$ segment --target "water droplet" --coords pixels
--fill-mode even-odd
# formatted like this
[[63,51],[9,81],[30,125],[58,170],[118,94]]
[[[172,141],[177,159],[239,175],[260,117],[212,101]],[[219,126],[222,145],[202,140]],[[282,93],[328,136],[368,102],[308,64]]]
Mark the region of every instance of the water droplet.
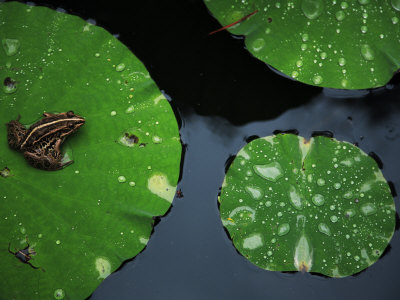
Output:
[[301,46],[301,50],[304,51],[307,49],[307,44],[302,44]]
[[247,192],[251,195],[252,198],[257,200],[262,198],[263,194],[262,190],[260,190],[260,189],[256,187],[246,186],[245,188]]
[[394,9],[398,11],[400,11],[400,0],[391,0],[391,4]]
[[100,57],[100,53],[95,53],[95,57]]
[[269,34],[271,31],[271,29],[270,28],[266,28],[265,33],[265,34]]
[[125,111],[125,113],[130,114],[128,113],[133,113],[134,111],[134,106],[132,105],[128,107]]
[[274,238],[272,238],[271,241],[271,243],[276,243],[276,239]]
[[124,146],[130,147],[134,147],[135,145],[139,143],[139,138],[134,134],[130,132],[126,132],[118,139],[118,143]]
[[26,232],[26,228],[25,227],[21,227],[20,230],[21,234],[25,234]]
[[323,80],[323,78],[319,75],[317,75],[313,77],[313,83],[317,85],[321,84]]
[[275,7],[278,8],[282,7],[281,6],[281,5],[278,1],[276,4],[275,2]]
[[369,61],[374,59],[374,52],[372,48],[367,44],[363,44],[361,47],[361,54],[363,57],[365,59]]
[[257,52],[261,50],[264,47],[265,43],[264,39],[263,38],[259,38],[255,40],[254,41],[252,44],[253,50]]
[[362,213],[366,216],[368,216],[376,213],[376,208],[374,204],[372,203],[367,203],[363,205],[362,204],[361,209],[360,207]]
[[20,44],[19,40],[15,39],[3,39],[2,42],[3,48],[7,56],[11,56],[15,55],[18,51],[20,46]]
[[153,136],[152,139],[153,143],[158,144],[162,143],[162,138],[158,136]]
[[319,17],[322,13],[324,8],[322,0],[303,0],[301,4],[301,8],[305,16],[309,19],[315,19]]
[[358,2],[362,5],[364,5],[369,4],[370,0],[358,0]]
[[281,217],[283,215],[282,212],[278,212],[277,215],[279,217]]
[[324,186],[325,184],[325,180],[323,178],[319,178],[317,181],[317,185],[320,186]]
[[325,52],[321,52],[320,56],[322,60],[323,59],[326,59],[327,55],[327,53]]
[[315,194],[312,198],[312,202],[317,206],[322,206],[325,202],[324,196],[320,194]]
[[338,217],[334,215],[333,214],[330,218],[331,222],[336,223],[338,221]]
[[121,63],[116,66],[116,71],[120,72],[124,70],[125,68],[125,64],[123,63]]
[[399,21],[400,20],[396,17],[392,17],[392,19],[391,19],[393,24],[397,24]]
[[[362,15],[364,19],[367,19],[368,17],[368,13],[364,12]],[[367,21],[363,20],[363,24],[364,23]]]
[[361,260],[360,259],[360,257],[358,256],[354,256],[354,259],[357,261]]
[[305,32],[302,36],[302,40],[305,42],[308,41],[309,37],[310,36],[306,33]]
[[125,176],[119,176],[118,179],[119,182],[122,183],[126,182],[126,180]]
[[61,300],[65,298],[65,292],[61,289],[56,289],[54,292],[54,298],[58,300]]
[[299,74],[298,71],[292,71],[291,76],[293,78],[297,78]]
[[263,245],[263,241],[261,235],[259,234],[254,234],[248,237],[243,240],[243,248],[249,249],[252,250],[258,248]]
[[113,116],[114,116],[118,113],[115,111],[111,111],[110,115]]
[[9,94],[13,93],[17,90],[18,86],[17,81],[9,77],[6,77],[4,80],[4,84],[3,89],[4,93]]
[[354,194],[350,191],[347,192],[343,195],[345,199],[351,199],[353,195]]
[[290,225],[288,223],[284,223],[280,225],[279,225],[277,234],[279,235],[277,236],[283,236],[289,233],[290,229]]
[[337,11],[335,15],[337,20],[340,21],[342,21],[345,17],[345,13],[341,10],[342,11]]
[[11,170],[7,167],[3,168],[0,172],[0,176],[6,178],[11,176]]
[[348,3],[346,2],[341,2],[341,8],[344,9],[348,8]]
[[298,60],[296,63],[297,68],[298,67],[302,67],[303,65],[303,61],[302,60]]
[[332,235],[331,234],[330,228],[324,223],[319,223],[318,228],[319,231],[324,234],[328,236]]
[[334,186],[335,189],[340,189],[341,188],[341,184],[339,183],[335,183]]
[[59,241],[58,239],[56,242],[57,245],[60,245],[61,243],[60,239]]
[[265,179],[270,181],[275,182],[282,177],[283,177],[283,171],[281,165],[277,162],[272,162],[272,163],[264,165],[254,165],[253,168],[256,174]]
[[299,210],[301,210],[303,207],[303,200],[298,192],[294,186],[290,186],[289,191],[289,198],[290,202],[293,206],[295,208]]
[[272,205],[272,202],[270,201],[266,201],[265,204],[268,208],[269,207]]
[[339,58],[338,62],[340,66],[344,66],[346,63],[346,62],[345,58]]
[[38,233],[38,238],[42,238],[43,236],[44,235],[40,233],[39,235]]
[[361,31],[362,33],[366,33],[368,30],[367,26],[363,25],[362,27],[361,25]]
[[137,184],[133,181],[130,181],[129,184],[129,185],[133,187]]
[[335,205],[330,205],[330,210],[333,210],[331,211],[335,210],[336,206],[335,208]]

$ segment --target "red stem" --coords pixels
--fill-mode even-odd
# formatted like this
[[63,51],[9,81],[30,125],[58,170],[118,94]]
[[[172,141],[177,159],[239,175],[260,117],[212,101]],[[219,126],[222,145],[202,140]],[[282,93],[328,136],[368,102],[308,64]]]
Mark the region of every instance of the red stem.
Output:
[[216,30],[209,33],[208,35],[211,35],[223,30],[224,30],[233,26],[245,20],[253,15],[259,11],[257,10],[254,11],[238,20],[230,24]]

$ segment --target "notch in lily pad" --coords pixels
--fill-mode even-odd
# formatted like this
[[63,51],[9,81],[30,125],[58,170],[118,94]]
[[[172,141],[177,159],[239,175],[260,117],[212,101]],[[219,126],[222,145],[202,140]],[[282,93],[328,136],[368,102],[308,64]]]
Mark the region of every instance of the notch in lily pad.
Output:
[[[221,218],[239,252],[259,267],[273,271],[304,271],[317,273],[332,277],[345,277],[359,272],[376,262],[391,240],[395,227],[395,207],[390,188],[374,159],[352,144],[323,136],[316,136],[307,141],[302,137],[291,134],[279,134],[253,140],[241,149],[227,172],[221,192],[220,203]],[[255,240],[255,235],[263,238]]]

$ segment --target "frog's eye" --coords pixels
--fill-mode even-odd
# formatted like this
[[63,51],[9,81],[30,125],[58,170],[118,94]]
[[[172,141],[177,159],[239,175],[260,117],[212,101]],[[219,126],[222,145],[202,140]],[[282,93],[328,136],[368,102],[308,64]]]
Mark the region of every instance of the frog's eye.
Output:
[[72,123],[69,123],[68,127],[72,129],[73,128],[75,127],[74,123],[70,122]]
[[74,116],[74,112],[72,111],[68,111],[67,113],[67,117],[73,117]]

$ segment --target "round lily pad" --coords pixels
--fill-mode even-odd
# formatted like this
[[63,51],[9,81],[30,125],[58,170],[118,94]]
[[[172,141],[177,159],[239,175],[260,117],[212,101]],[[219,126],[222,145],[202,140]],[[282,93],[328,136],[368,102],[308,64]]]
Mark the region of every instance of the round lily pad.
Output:
[[361,271],[377,261],[392,238],[395,226],[395,208],[390,189],[375,161],[361,150],[352,144],[321,136],[309,140],[290,134],[280,134],[254,140],[241,149],[227,172],[220,197],[220,210],[222,222],[229,232],[235,246],[246,258],[259,267],[274,271],[301,271],[314,272],[333,277],[345,277]]
[[[3,299],[83,299],[88,297],[104,278],[121,266],[122,262],[135,256],[146,246],[154,224],[154,216],[162,215],[170,208],[175,192],[180,170],[181,147],[177,122],[169,103],[159,90],[140,61],[120,42],[108,32],[77,17],[42,7],[11,2],[0,4],[0,37],[2,41],[0,52],[0,80],[4,84],[0,96],[0,119],[4,125],[0,132],[0,257],[2,264],[0,275],[0,294]],[[85,118],[85,124],[66,139],[61,148],[65,161],[73,159],[73,163],[58,171],[39,170],[27,163],[22,153],[8,147],[6,123],[21,117],[19,121],[27,127],[43,118],[42,113],[59,113],[72,111]]]
[[396,0],[387,1],[369,0],[326,1],[318,0],[284,1],[250,0],[205,0],[206,5],[219,21],[225,26],[232,24],[239,20],[244,20],[229,28],[231,33],[246,36],[246,45],[249,51],[256,57],[291,77],[308,84],[332,88],[349,89],[362,89],[383,86],[392,78],[394,72],[400,68],[400,2]]

